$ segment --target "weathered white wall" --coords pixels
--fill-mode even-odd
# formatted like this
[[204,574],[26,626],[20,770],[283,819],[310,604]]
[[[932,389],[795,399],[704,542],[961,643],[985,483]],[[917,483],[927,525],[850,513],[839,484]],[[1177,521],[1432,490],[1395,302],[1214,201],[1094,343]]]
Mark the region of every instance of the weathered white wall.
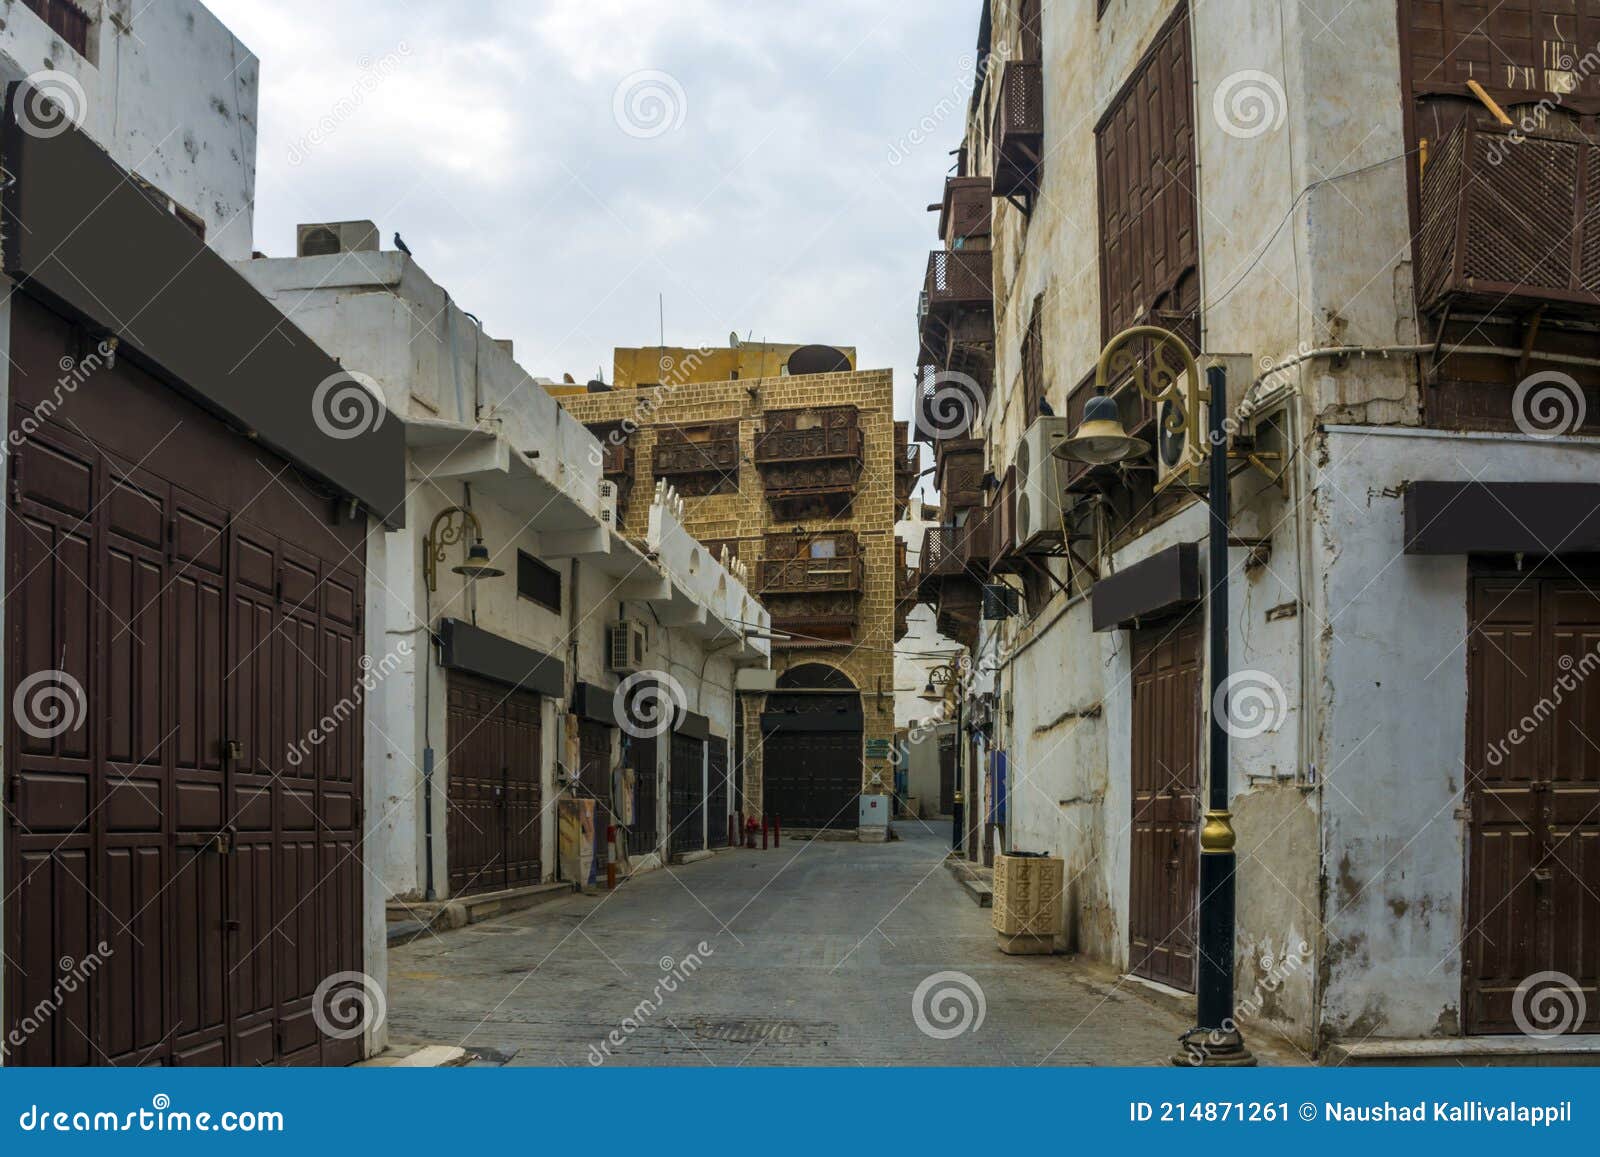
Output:
[[[37,15],[16,0],[0,3],[0,84],[51,71],[67,74],[82,93],[81,104],[73,93],[71,115],[120,165],[142,176],[206,222],[207,243],[230,260],[249,257],[252,243],[259,66],[255,56],[203,5],[192,0],[108,0],[83,6],[98,13],[86,60],[61,41]],[[49,82],[44,91],[71,93],[71,89]]]
[[1403,554],[1403,485],[1412,480],[1481,478],[1486,481],[1564,481],[1594,477],[1600,466],[1600,443],[1593,439],[1539,440],[1515,436],[1329,427],[1320,445],[1327,462],[1318,500],[1318,600],[1333,632],[1326,642],[1327,727],[1321,741],[1327,849],[1326,915],[1328,934],[1324,1020],[1333,1032],[1346,1037],[1452,1035],[1459,1032],[1465,824],[1462,816],[1467,692],[1467,559]]
[[592,513],[599,511],[600,461],[593,438],[513,357],[493,342],[409,256],[396,250],[246,261],[235,267],[299,326],[352,369],[370,376],[383,388],[390,410],[408,420],[434,420],[466,424],[495,421],[515,448],[540,450],[527,464],[553,485],[564,489]]

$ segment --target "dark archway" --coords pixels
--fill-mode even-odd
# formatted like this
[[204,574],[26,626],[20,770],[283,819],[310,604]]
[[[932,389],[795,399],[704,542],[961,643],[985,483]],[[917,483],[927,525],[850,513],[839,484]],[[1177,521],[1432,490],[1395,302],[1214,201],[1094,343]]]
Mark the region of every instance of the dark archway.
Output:
[[760,721],[763,735],[763,809],[790,828],[855,828],[858,824],[858,797],[861,789],[863,721],[861,698],[853,682],[842,671],[822,663],[804,663],[780,674],[777,689],[769,695]]

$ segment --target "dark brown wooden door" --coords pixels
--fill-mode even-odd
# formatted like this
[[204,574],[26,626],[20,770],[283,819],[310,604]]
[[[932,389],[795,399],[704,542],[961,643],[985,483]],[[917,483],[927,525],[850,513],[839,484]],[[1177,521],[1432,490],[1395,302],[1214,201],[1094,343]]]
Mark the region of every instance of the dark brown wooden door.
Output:
[[956,786],[956,743],[954,735],[938,738],[939,789],[939,814],[945,816],[953,815],[954,797]]
[[713,735],[707,742],[707,832],[708,846],[714,848],[728,846],[729,776],[727,740]]
[[1539,973],[1560,973],[1583,989],[1588,1018],[1572,1031],[1600,1032],[1600,746],[1600,603],[1594,571],[1580,580],[1558,565],[1539,574],[1477,574],[1472,581],[1470,603],[1472,626],[1468,646],[1467,794],[1469,809],[1467,928],[1463,949],[1465,1028],[1470,1034],[1519,1032],[1513,1011],[1519,986]]
[[1131,842],[1130,853],[1130,972],[1189,992],[1194,990],[1197,924],[1199,772],[1202,676],[1200,615],[1194,613],[1182,621],[1132,632]]
[[861,787],[862,733],[858,730],[837,732],[776,730],[765,736],[763,763],[765,812],[779,818],[785,828],[855,828],[859,821],[857,801]]
[[326,977],[362,968],[361,762],[362,526],[326,520],[327,504],[286,467],[123,359],[99,368],[53,419],[52,386],[81,345],[68,323],[21,296],[13,298],[11,452],[7,461],[6,688],[33,705],[6,713],[5,1027],[18,1028],[91,954],[97,962],[87,980],[6,1058],[22,1064],[164,1064],[344,1063],[357,1058],[362,1042],[322,1037],[311,1014],[311,996]]
[[671,737],[669,788],[669,849],[672,855],[701,850],[705,847],[703,830],[705,797],[704,786],[704,744],[701,740],[674,733]]
[[604,879],[608,854],[607,827],[615,822],[612,804],[612,755],[611,728],[592,720],[580,720],[580,758],[579,781],[575,788],[583,795],[595,800],[595,822],[594,861],[597,879]]
[[448,875],[452,894],[488,891],[537,883],[541,877],[539,846],[541,709],[537,695],[452,671],[447,690]]
[[647,855],[656,851],[659,840],[658,746],[656,736],[632,737],[628,742],[628,758],[634,781],[633,822],[629,831],[628,848],[630,855]]

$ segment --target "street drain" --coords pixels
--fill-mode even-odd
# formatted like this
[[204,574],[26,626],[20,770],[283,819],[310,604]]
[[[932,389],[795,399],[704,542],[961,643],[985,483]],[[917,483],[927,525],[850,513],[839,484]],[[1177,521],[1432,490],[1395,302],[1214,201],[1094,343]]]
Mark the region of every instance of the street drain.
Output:
[[738,1044],[755,1044],[765,1042],[788,1044],[805,1039],[805,1027],[797,1023],[779,1020],[736,1020],[712,1022],[701,1020],[693,1020],[680,1025],[698,1039]]

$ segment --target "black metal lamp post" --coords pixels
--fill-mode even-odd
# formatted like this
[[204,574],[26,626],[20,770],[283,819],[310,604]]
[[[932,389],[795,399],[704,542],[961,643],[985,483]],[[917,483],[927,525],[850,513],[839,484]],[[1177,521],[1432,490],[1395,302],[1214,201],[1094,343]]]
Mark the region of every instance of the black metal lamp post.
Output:
[[[1101,465],[1119,464],[1145,455],[1147,445],[1126,435],[1115,400],[1105,395],[1109,379],[1129,370],[1139,391],[1158,406],[1165,433],[1194,440],[1200,403],[1208,404],[1208,613],[1210,674],[1209,775],[1207,806],[1200,833],[1197,1024],[1182,1036],[1173,1063],[1188,1066],[1227,1066],[1254,1065],[1234,1016],[1235,838],[1231,822],[1227,717],[1223,700],[1229,671],[1228,634],[1228,578],[1229,508],[1226,370],[1219,365],[1207,369],[1203,385],[1198,365],[1183,338],[1157,326],[1137,326],[1120,333],[1103,348],[1096,369],[1096,396],[1088,402],[1078,434],[1058,444],[1055,456]],[[1186,444],[1187,467],[1198,484],[1198,455]]]

